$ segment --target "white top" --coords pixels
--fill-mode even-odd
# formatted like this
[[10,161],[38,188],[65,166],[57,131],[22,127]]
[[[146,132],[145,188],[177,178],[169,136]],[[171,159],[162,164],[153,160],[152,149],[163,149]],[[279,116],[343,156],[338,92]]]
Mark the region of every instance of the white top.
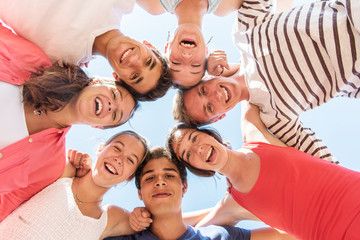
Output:
[[25,240],[41,240],[45,239],[58,240],[98,240],[105,229],[107,222],[107,211],[104,211],[99,220],[82,215],[72,195],[71,187],[73,180],[72,178],[61,178],[44,189],[29,200],[21,205],[16,209],[6,218],[0,224],[0,233],[1,239],[18,240],[18,239]]
[[[180,0],[159,0],[163,7],[167,12],[174,13],[176,6],[182,1]],[[208,14],[214,12],[217,8],[221,1],[222,0],[208,0],[209,4],[208,10],[207,12]]]
[[[0,149],[1,149],[26,137],[29,136],[27,128],[22,100],[22,92],[23,86],[19,86],[4,82],[0,81],[0,108],[2,113],[1,116],[7,115],[4,117],[0,117]],[[8,100],[11,99],[11,101]]]
[[316,107],[328,101],[334,97],[343,96],[355,98],[360,98],[360,64],[357,59],[360,51],[360,18],[356,17],[360,8],[360,1],[356,0],[342,1],[320,1],[294,8],[290,11],[277,14],[271,12],[273,8],[272,0],[249,0],[243,2],[234,25],[233,40],[241,54],[240,69],[244,70],[247,83],[250,93],[250,102],[260,107],[262,120],[269,130],[289,146],[330,161],[336,160],[330,153],[326,146],[314,133],[311,129],[303,126],[298,116],[303,112]]
[[59,60],[70,63],[76,64],[85,63],[91,60],[93,44],[96,37],[108,31],[115,29],[120,29],[122,15],[130,13],[133,9],[136,0],[107,0],[105,1],[93,0],[0,0],[0,18],[11,27],[21,36],[37,45],[48,55],[52,62]]

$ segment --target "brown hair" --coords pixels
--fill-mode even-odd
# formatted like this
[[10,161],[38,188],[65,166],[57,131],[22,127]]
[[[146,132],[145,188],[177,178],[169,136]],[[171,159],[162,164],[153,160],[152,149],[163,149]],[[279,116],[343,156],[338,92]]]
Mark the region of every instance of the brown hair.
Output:
[[[190,126],[200,126],[205,125],[211,123],[211,121],[207,122],[204,122],[198,121],[192,118],[189,114],[185,106],[184,102],[184,98],[185,94],[189,89],[179,89],[177,93],[175,95],[173,101],[173,116],[174,120],[178,122],[182,122]],[[197,85],[193,86],[195,87],[199,84],[203,82],[204,81],[200,81]]]
[[172,85],[172,78],[168,64],[167,60],[166,59],[159,51],[155,49],[151,49],[161,62],[161,74],[158,80],[158,82],[156,86],[151,90],[144,94],[139,93],[137,92],[124,81],[121,81],[120,85],[127,89],[134,97],[135,98],[140,101],[154,101],[164,96]]
[[140,164],[135,173],[135,184],[138,190],[142,189],[141,188],[140,182],[143,175],[143,170],[144,168],[150,160],[162,158],[166,158],[167,159],[176,166],[179,172],[180,177],[183,184],[187,183],[187,172],[185,167],[183,163],[179,161],[176,157],[174,158],[169,151],[162,147],[158,146],[150,150],[147,158]]
[[47,68],[37,68],[37,72],[32,72],[29,80],[25,81],[23,91],[23,102],[30,105],[34,106],[34,108],[44,112],[51,111],[59,111],[75,96],[92,81],[80,67],[72,64],[64,64],[61,67],[59,64],[55,64]]
[[223,141],[220,135],[215,129],[205,128],[199,128],[192,126],[191,126],[184,124],[180,124],[176,126],[170,131],[170,132],[167,137],[166,143],[166,147],[170,152],[172,157],[177,159],[183,163],[189,171],[198,176],[205,177],[211,177],[215,175],[215,171],[201,169],[194,167],[187,162],[183,159],[179,159],[172,146],[175,132],[182,129],[192,129],[206,134],[212,137],[220,143],[230,149],[231,149],[231,147],[229,143]]

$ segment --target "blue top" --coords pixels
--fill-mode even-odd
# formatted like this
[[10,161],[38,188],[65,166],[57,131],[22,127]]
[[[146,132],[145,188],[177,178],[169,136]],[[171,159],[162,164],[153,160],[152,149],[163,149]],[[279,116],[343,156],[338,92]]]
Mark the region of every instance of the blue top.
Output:
[[[250,230],[248,230],[236,227],[228,226],[220,226],[210,225],[212,226],[202,227],[197,229],[189,226],[186,232],[179,238],[176,240],[211,240],[209,239],[218,240],[250,240]],[[141,232],[134,235],[126,236],[111,237],[103,240],[161,240],[155,236],[147,229],[146,229]]]

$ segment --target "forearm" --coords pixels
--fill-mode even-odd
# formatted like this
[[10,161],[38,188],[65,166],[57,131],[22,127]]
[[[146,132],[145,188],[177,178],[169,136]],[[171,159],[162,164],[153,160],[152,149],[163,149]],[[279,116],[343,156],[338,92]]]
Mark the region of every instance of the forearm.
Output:
[[195,211],[184,213],[183,214],[183,219],[185,223],[185,224],[193,226],[195,226],[210,213],[213,208],[210,208],[206,209]]

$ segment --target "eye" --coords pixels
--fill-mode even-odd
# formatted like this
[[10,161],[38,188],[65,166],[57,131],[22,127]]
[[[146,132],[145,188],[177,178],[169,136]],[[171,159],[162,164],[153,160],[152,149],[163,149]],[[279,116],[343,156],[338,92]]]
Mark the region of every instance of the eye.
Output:
[[130,79],[132,80],[136,79],[139,75],[138,73],[135,73],[131,75]]
[[213,108],[212,104],[208,103],[207,105],[207,109],[211,114],[213,112]]
[[152,176],[149,177],[144,180],[148,182],[154,180],[154,177]]
[[186,158],[188,162],[191,155],[190,151],[189,150],[186,154]]
[[113,113],[113,121],[117,120],[116,119],[116,115],[117,117],[115,110]]
[[146,62],[145,65],[148,66],[151,64],[152,60],[151,56]]
[[134,165],[134,161],[132,159],[128,158],[128,161],[133,165]]
[[112,91],[114,101],[115,99],[116,101],[116,92],[114,91]]
[[200,67],[202,65],[200,64],[194,64],[190,66],[194,67]]
[[196,143],[195,142],[197,138],[197,135],[192,138],[192,143]]
[[176,177],[170,174],[166,174],[168,175],[164,175],[166,176],[164,177],[170,179],[168,178],[172,178]]
[[200,89],[202,94],[205,95],[206,95],[206,92],[204,87],[202,85],[201,89]]
[[175,65],[180,65],[180,62],[176,62],[172,61],[171,63]]
[[122,151],[119,147],[115,146],[114,145],[115,151],[119,152],[123,152]]

